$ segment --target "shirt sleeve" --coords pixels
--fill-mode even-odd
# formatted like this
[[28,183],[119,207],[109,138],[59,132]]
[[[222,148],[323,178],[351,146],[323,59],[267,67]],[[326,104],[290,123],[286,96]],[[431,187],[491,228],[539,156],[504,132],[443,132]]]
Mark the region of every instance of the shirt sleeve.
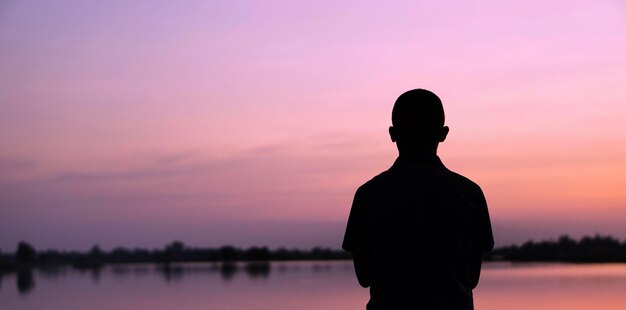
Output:
[[479,190],[479,196],[478,221],[479,219],[478,228],[478,243],[480,248],[483,252],[487,252],[494,248],[494,240],[490,218],[486,200],[482,191],[483,190]]
[[364,202],[364,195],[362,187],[357,190],[354,198],[350,212],[342,245],[342,248],[347,251],[352,253],[365,251],[366,238],[365,233]]

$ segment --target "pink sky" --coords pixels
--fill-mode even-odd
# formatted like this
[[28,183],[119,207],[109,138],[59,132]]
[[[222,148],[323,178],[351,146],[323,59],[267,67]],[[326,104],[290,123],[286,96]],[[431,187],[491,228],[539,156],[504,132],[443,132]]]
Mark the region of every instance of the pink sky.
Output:
[[626,239],[626,84],[626,5],[617,0],[552,2],[500,1],[474,1],[468,5],[446,0],[434,3],[364,1],[258,2],[229,1],[215,2],[106,1],[102,2],[62,1],[31,3],[12,1],[0,3],[0,249],[12,251],[19,240],[26,239],[38,247],[86,248],[97,242],[102,246],[161,246],[175,238],[200,247],[230,244],[308,247],[314,245],[339,247],[354,190],[370,177],[388,168],[396,156],[395,148],[386,135],[392,104],[398,95],[411,88],[429,88],[443,99],[451,132],[439,153],[448,167],[477,181],[487,195],[498,244],[554,237],[564,232],[573,235],[603,233]]

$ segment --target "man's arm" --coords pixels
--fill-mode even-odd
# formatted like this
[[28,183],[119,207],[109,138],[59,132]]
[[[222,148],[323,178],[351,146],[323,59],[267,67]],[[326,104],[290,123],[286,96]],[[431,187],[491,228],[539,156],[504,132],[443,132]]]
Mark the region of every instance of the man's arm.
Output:
[[366,231],[364,221],[363,206],[364,208],[364,192],[363,187],[360,187],[355,194],[346,229],[342,246],[344,250],[352,253],[355,271],[359,284],[363,287],[369,287],[371,283],[371,277],[369,265],[370,264],[368,255],[366,239]]
[[476,244],[473,248],[471,253],[469,270],[470,282],[472,289],[477,286],[479,281],[483,258],[484,253],[490,251],[494,245],[494,241],[488,209],[486,201],[483,193],[479,187],[478,191],[479,195],[478,200],[479,211],[478,216],[478,228]]
[[480,274],[482,265],[482,253],[475,253],[475,252],[471,254],[470,261],[469,271],[470,283],[472,289],[477,287],[480,278]]
[[364,288],[370,287],[371,283],[371,278],[369,266],[369,257],[364,253],[360,253],[357,252],[353,253],[352,252],[355,271],[359,284]]

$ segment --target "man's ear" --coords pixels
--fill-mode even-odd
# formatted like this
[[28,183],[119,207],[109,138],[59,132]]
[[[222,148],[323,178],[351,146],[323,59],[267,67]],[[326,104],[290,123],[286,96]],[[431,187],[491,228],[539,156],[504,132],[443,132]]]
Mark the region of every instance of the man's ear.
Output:
[[391,141],[395,143],[397,140],[396,134],[396,129],[392,126],[390,126],[389,129],[389,133],[391,140]]
[[438,142],[444,142],[449,132],[449,128],[448,126],[444,126],[442,129],[438,138]]

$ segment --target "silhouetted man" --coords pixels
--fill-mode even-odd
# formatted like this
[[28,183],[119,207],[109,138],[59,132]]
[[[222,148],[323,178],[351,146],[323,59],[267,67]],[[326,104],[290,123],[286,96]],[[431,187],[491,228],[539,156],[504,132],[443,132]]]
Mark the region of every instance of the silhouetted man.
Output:
[[342,248],[352,253],[358,282],[364,287],[370,287],[370,299],[367,305],[367,310],[382,309],[473,309],[472,289],[476,287],[479,280],[483,253],[492,249],[494,243],[486,201],[480,187],[468,179],[447,169],[437,155],[438,144],[444,141],[450,129],[444,125],[444,113],[441,101],[434,93],[419,88],[402,94],[396,101],[392,113],[392,125],[389,129],[391,140],[396,143],[399,155],[392,167],[364,184],[356,192],[348,221]]

